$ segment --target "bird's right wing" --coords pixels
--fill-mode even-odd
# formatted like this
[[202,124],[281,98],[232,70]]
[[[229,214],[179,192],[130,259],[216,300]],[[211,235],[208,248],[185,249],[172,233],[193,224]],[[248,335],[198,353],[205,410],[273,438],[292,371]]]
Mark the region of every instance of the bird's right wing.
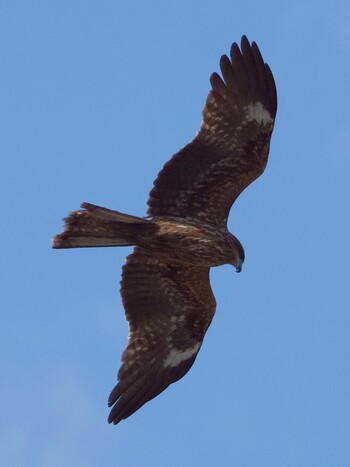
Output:
[[236,43],[232,44],[230,60],[226,55],[221,57],[220,64],[223,80],[216,72],[211,75],[212,90],[209,92],[203,112],[203,118],[200,130],[194,140],[183,148],[168,161],[158,175],[148,200],[148,215],[153,216],[177,216],[187,218],[198,218],[209,224],[220,225],[225,224],[232,204],[241,192],[265,170],[277,106],[277,98],[274,80],[269,67],[264,62],[256,43],[250,44],[245,36],[243,36],[240,49]]
[[113,406],[108,421],[115,424],[128,417],[148,401],[156,396],[172,383],[183,377],[191,367],[201,346],[206,331],[213,317],[216,305],[209,281],[209,268],[187,267],[175,267],[147,254],[143,249],[136,247],[128,257],[122,273],[121,292],[127,320],[129,321],[129,336],[127,346],[122,356],[122,365],[118,373],[118,383],[109,397],[109,405]]

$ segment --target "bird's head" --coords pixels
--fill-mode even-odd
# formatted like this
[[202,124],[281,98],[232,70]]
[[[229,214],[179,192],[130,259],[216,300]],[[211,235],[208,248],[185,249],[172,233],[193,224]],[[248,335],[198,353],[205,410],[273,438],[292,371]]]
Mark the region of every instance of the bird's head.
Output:
[[232,235],[233,243],[232,256],[232,260],[229,262],[236,268],[236,272],[241,272],[243,263],[245,258],[245,255],[243,247],[237,238]]

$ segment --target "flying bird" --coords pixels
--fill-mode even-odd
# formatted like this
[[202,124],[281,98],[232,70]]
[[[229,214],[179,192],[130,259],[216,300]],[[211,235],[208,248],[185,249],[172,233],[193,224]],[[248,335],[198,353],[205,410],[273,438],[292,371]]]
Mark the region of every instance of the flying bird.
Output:
[[53,237],[53,248],[135,246],[123,267],[120,291],[129,327],[128,344],[122,355],[122,362],[118,374],[118,383],[111,392],[108,403],[112,407],[108,421],[115,424],[128,417],[188,372],[195,360],[214,314],[216,306],[209,279],[210,267],[231,264],[240,273],[244,259],[244,251],[240,241],[227,230],[227,221],[231,206],[242,191],[265,171],[277,107],[276,87],[269,66],[265,63],[255,42],[250,43],[244,35],[240,47],[233,42],[229,57],[222,55],[220,62],[222,78],[215,72],[210,77],[211,89],[207,97],[200,128],[194,139],[171,158],[160,171],[149,194],[147,216],[138,217],[86,203],[81,204],[81,210],[71,212],[65,220],[64,232]]

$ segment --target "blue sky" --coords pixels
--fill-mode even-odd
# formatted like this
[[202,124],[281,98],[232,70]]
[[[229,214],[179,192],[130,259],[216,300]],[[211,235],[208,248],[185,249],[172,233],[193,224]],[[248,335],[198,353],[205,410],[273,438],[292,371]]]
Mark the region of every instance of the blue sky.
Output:
[[[2,465],[44,467],[113,465],[127,467],[167,466],[314,467],[350,465],[350,384],[349,209],[350,7],[348,2],[280,1],[101,1],[15,1],[0,3],[1,121],[0,193],[2,202],[1,321],[1,382],[0,459]],[[116,428],[107,424],[107,397],[114,383],[128,332],[118,291],[121,267],[129,249],[50,250],[50,238],[62,228],[61,218],[85,201],[141,216],[145,213],[147,195],[156,175],[166,160],[194,137],[199,125],[212,71],[218,71],[218,60],[243,33],[257,42],[276,79],[279,107],[267,172],[241,195],[231,212],[229,227],[245,246],[246,261],[241,275],[228,266],[212,270],[211,282],[219,306],[199,356],[189,374]]]

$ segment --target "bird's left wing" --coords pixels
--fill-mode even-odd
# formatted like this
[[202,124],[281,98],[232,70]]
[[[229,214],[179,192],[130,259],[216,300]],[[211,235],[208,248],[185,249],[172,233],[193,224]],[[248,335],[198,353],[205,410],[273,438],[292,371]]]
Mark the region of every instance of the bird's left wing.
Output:
[[122,365],[118,373],[118,381],[109,398],[109,406],[113,406],[108,421],[115,424],[128,417],[148,401],[155,397],[171,384],[184,376],[192,365],[200,348],[206,331],[213,317],[216,305],[209,281],[209,268],[190,267],[175,267],[147,254],[143,249],[136,247],[132,254],[128,256],[122,272],[121,291],[126,317],[129,322],[129,336],[127,346],[122,356]]
[[277,98],[274,80],[269,67],[264,62],[256,43],[250,44],[243,35],[240,49],[236,42],[232,45],[230,59],[224,54],[220,62],[223,79],[215,72],[211,77],[212,89],[209,93],[203,112],[203,118],[200,130],[194,140],[183,148],[168,161],[158,175],[148,200],[148,215],[153,216],[175,216],[187,218],[198,218],[208,224],[217,225],[225,225],[232,204],[242,191],[263,172],[266,165],[277,106]]

